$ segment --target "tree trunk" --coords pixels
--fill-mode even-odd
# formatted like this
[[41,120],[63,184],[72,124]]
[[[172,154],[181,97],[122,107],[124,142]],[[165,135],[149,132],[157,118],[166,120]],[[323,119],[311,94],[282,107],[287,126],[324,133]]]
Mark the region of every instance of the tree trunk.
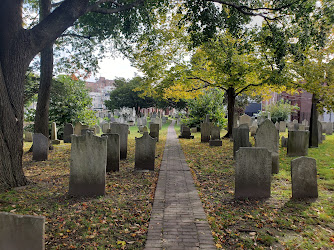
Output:
[[309,132],[310,130],[309,139],[309,148],[318,147],[319,142],[318,139],[318,113],[317,106],[318,100],[314,93],[312,96],[312,101],[311,114]]
[[235,101],[236,96],[235,91],[236,90],[232,87],[229,87],[231,88],[228,88],[227,93],[228,111],[228,131],[226,135],[223,137],[227,138],[231,138],[232,136],[233,125],[234,119]]
[[[40,69],[40,84],[39,88],[35,119],[34,128],[35,133],[41,133],[48,138],[49,136],[49,113],[50,95],[52,82],[53,70],[53,44],[46,46],[41,52]],[[40,19],[41,21],[50,14],[51,4],[51,0],[40,0]]]

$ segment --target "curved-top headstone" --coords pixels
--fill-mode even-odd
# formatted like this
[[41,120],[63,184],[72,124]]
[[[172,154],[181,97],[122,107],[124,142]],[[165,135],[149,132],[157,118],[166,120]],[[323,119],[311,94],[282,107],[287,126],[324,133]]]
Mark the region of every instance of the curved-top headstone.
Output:
[[292,191],[292,198],[317,198],[318,196],[317,177],[316,160],[312,158],[306,157],[300,157],[291,161],[291,169]]
[[279,132],[285,132],[286,130],[286,122],[284,121],[280,121],[279,124]]
[[81,196],[99,196],[105,194],[105,178],[106,174],[107,152],[107,136],[100,137],[96,136],[88,130],[87,133],[81,136],[72,135],[70,172],[69,193],[70,195]]
[[115,134],[107,133],[108,134],[104,134],[101,136],[106,136],[108,137],[107,144],[107,160],[106,171],[108,172],[115,171],[119,171],[120,157],[120,139],[119,134]]
[[150,131],[149,135],[153,138],[156,138],[158,142],[159,140],[159,124],[153,123],[151,123],[150,126]]
[[236,153],[235,181],[235,198],[239,199],[254,198],[266,198],[270,197],[271,191],[271,180],[272,166],[271,153],[265,148],[257,148],[241,147]]
[[268,119],[265,119],[260,125],[258,128],[255,138],[255,147],[263,147],[268,149],[272,154],[272,173],[278,173],[279,169],[279,159],[278,155],[279,151],[279,133],[272,121]]
[[252,124],[251,117],[246,114],[245,114],[239,117],[239,123],[240,125],[244,124],[248,124],[248,126],[251,126]]
[[201,142],[209,142],[210,138],[210,135],[212,123],[210,122],[203,122],[205,123],[201,123]]
[[308,152],[309,140],[309,131],[290,131],[289,130],[288,135],[287,155],[287,156],[291,157],[298,156],[307,156]]
[[128,135],[129,125],[125,124],[113,123],[110,124],[110,131],[109,129],[108,133],[116,134],[119,134],[120,138],[120,159],[126,159],[127,157],[127,149]]
[[64,143],[71,143],[71,136],[74,132],[73,125],[71,123],[67,123],[64,127],[64,132],[63,137]]
[[152,138],[148,133],[149,132],[144,132],[143,136],[140,138],[135,138],[136,143],[135,148],[135,170],[149,170],[153,171],[154,169],[155,157],[155,152],[157,139],[156,138]]
[[241,147],[249,147],[251,146],[249,140],[249,128],[247,124],[242,124],[237,128],[233,128],[233,148],[234,158],[236,153]]
[[45,161],[48,159],[49,143],[49,139],[42,134],[40,133],[35,133],[37,134],[33,134],[33,160],[38,161]]

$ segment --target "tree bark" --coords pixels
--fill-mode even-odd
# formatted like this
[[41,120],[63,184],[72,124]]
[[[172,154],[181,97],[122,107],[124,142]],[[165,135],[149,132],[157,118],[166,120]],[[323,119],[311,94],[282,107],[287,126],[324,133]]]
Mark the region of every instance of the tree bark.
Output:
[[229,87],[227,90],[227,94],[228,110],[228,131],[226,135],[223,137],[227,138],[231,138],[232,137],[232,133],[234,120],[235,102],[236,95],[235,90],[233,87]]
[[[38,95],[38,99],[36,109],[34,128],[35,133],[41,133],[48,138],[49,136],[49,109],[51,88],[52,84],[53,70],[53,44],[47,46],[41,51],[40,70],[40,82]],[[51,6],[51,0],[40,0],[40,19],[41,21],[45,18],[50,14]]]
[[318,139],[318,118],[319,112],[318,114],[317,106],[318,100],[315,94],[313,94],[312,97],[312,103],[311,112],[310,123],[309,132],[310,130],[309,139],[309,148],[318,147],[319,142]]

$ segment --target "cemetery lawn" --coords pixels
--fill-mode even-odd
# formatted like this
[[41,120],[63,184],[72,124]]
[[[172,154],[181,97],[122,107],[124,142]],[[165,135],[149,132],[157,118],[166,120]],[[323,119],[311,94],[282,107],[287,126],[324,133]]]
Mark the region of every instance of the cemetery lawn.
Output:
[[18,188],[4,193],[0,193],[0,211],[18,214],[40,215],[46,217],[45,232],[45,239],[46,249],[73,249],[77,248],[92,249],[143,249],[145,243],[157,180],[167,135],[168,122],[160,131],[160,136],[156,151],[155,171],[144,173],[134,172],[135,137],[141,137],[136,126],[130,127],[130,132],[128,143],[128,160],[121,160],[119,172],[108,173],[106,179],[106,196],[93,198],[76,198],[68,196],[69,175],[70,167],[70,144],[64,144],[56,145],[53,150],[49,152],[49,161],[39,162],[32,161],[32,153],[26,153],[30,147],[32,143],[24,143],[24,154],[23,158],[24,172],[31,183],[27,186]]
[[[309,157],[315,158],[317,163],[319,198],[305,201],[290,199],[292,193],[291,188],[290,161],[297,157],[286,157],[286,148],[280,148],[280,173],[272,176],[271,198],[267,200],[255,201],[248,200],[238,201],[234,199],[234,174],[233,143],[227,139],[223,139],[223,147],[209,147],[208,143],[200,143],[200,133],[195,133],[195,140],[179,139],[192,173],[198,191],[208,218],[217,248],[232,249],[264,249],[272,247],[277,249],[334,249],[334,135],[326,136],[326,140],[317,148],[309,149]],[[287,137],[287,132],[279,135]],[[179,133],[179,127],[175,126],[177,133]]]

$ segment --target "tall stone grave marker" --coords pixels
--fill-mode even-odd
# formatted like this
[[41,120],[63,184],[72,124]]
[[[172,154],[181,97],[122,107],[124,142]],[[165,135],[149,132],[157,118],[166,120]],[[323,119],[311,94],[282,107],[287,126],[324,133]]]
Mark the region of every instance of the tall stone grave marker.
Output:
[[292,198],[317,198],[318,196],[317,176],[316,161],[315,159],[307,157],[300,157],[291,161],[291,169],[292,191]]
[[279,132],[285,132],[286,130],[286,122],[284,121],[280,121],[279,124]]
[[81,132],[83,125],[81,122],[77,122],[75,125],[74,130],[74,134],[77,135],[81,135]]
[[212,126],[211,131],[211,138],[209,142],[209,145],[212,146],[222,146],[222,141],[220,137],[220,130],[219,126]]
[[49,139],[42,134],[41,133],[37,133],[33,135],[33,160],[38,161],[45,161],[48,159],[49,143]]
[[268,119],[267,119],[259,126],[255,139],[255,147],[260,147],[267,148],[270,153],[271,153],[272,159],[272,173],[276,175],[279,171],[279,133],[272,121]]
[[194,136],[192,135],[191,134],[190,128],[187,126],[183,125],[181,128],[181,135],[179,135],[179,138],[190,139],[194,139]]
[[30,142],[34,141],[33,140],[33,133],[28,131],[26,131],[24,132],[25,136],[25,141]]
[[60,140],[57,139],[57,130],[56,123],[54,122],[52,122],[51,133],[51,140],[52,144],[60,144]]
[[0,212],[0,249],[7,250],[14,250],[27,249],[41,250],[45,249],[44,235],[45,229],[45,217],[40,216],[22,215],[13,214],[4,212]]
[[127,157],[127,148],[129,125],[125,124],[112,123],[111,125],[110,123],[110,129],[108,132],[108,133],[115,134],[119,134],[120,144],[120,159],[126,159]]
[[323,143],[323,139],[322,135],[323,131],[322,124],[319,120],[317,123],[318,129],[318,142],[319,144]]
[[112,172],[119,171],[120,157],[120,138],[119,134],[118,134],[106,133],[108,134],[104,134],[101,136],[106,136],[108,137],[107,142],[107,159],[106,172]]
[[239,128],[234,128],[233,131],[233,148],[234,158],[236,154],[240,147],[249,147],[251,146],[249,140],[249,129],[247,124],[243,124],[238,127]]
[[245,114],[239,117],[239,125],[246,124],[249,126],[253,125],[252,124],[251,117],[246,114]]
[[201,123],[201,142],[209,142],[210,138],[210,135],[212,123],[210,122],[203,122],[205,123]]
[[91,131],[87,131],[87,133],[81,136],[72,135],[71,156],[70,171],[69,194],[77,196],[99,196],[105,194],[105,182],[107,158],[107,136],[99,137],[95,136]]
[[71,136],[74,132],[73,125],[71,123],[67,123],[64,127],[64,132],[63,137],[64,143],[71,143]]
[[266,198],[270,197],[271,191],[271,180],[272,166],[271,153],[265,148],[253,148],[245,147],[239,149],[236,153],[235,183],[235,199],[260,198]]
[[156,143],[157,139],[156,138],[152,138],[146,131],[141,138],[135,138],[136,143],[135,148],[135,170],[149,170],[154,171],[155,155]]
[[102,125],[102,131],[103,133],[107,133],[110,128],[110,123],[105,123],[103,124]]
[[288,138],[285,138],[283,135],[281,138],[281,146],[283,147],[287,147],[288,143]]
[[151,123],[150,126],[150,134],[149,134],[152,138],[156,138],[157,143],[159,140],[159,124],[153,123]]
[[308,152],[309,140],[309,131],[290,131],[289,130],[288,135],[287,155],[287,156],[291,157],[298,156],[307,156]]

